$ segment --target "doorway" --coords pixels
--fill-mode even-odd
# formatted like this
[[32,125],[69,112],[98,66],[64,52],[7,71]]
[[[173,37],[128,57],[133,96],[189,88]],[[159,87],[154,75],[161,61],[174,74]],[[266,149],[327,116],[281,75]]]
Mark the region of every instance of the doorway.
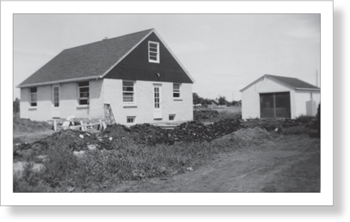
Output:
[[290,92],[284,92],[282,93],[268,93],[260,94],[260,117],[263,118],[289,118],[291,117],[290,100]]

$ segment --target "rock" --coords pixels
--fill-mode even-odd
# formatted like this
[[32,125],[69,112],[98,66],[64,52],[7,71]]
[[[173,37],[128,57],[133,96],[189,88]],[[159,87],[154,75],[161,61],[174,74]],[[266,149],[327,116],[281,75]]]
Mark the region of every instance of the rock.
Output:
[[86,151],[73,151],[73,155],[78,156],[76,157],[80,157],[84,156],[85,152]]
[[83,139],[85,137],[81,134],[78,136]]
[[97,147],[95,146],[97,145],[91,144],[89,146],[88,144],[88,149],[91,150],[96,150]]
[[191,171],[193,171],[193,168],[191,167],[187,167],[186,170]]

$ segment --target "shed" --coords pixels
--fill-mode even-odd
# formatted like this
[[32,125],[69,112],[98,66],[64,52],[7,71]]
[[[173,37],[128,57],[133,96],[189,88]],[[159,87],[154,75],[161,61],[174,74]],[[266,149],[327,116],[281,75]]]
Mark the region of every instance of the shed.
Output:
[[261,77],[239,91],[242,92],[242,119],[257,118],[289,118],[294,119],[300,116],[315,116],[317,113],[317,107],[320,102],[320,88],[318,87],[296,78],[286,77],[266,74]]

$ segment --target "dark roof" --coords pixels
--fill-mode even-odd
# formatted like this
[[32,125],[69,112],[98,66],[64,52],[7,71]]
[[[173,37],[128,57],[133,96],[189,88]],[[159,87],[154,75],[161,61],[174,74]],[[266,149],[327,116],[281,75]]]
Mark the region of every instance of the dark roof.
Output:
[[27,85],[31,85],[47,83],[64,80],[70,80],[96,78],[104,74],[135,47],[138,43],[149,35],[154,29],[150,29],[148,30],[142,31],[114,38],[104,40],[80,46],[67,49],[64,50],[29,77],[18,86],[23,87]]
[[266,74],[265,76],[272,77],[272,78],[277,80],[281,82],[286,84],[295,89],[319,89],[319,87],[317,87],[308,83],[303,81],[296,78],[286,77],[271,75]]
[[289,87],[294,89],[309,90],[314,90],[318,91],[321,89],[318,87],[303,81],[296,78],[288,77],[278,76],[267,74],[265,74],[265,75],[261,77],[247,86],[240,90],[241,92],[243,91],[258,81],[265,77],[271,78]]

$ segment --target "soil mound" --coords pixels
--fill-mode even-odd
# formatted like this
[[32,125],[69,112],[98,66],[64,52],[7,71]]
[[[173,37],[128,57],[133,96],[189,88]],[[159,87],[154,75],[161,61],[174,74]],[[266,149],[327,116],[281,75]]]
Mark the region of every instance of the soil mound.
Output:
[[230,134],[224,136],[220,138],[217,139],[220,140],[227,140],[248,141],[260,141],[264,139],[269,139],[270,137],[270,133],[266,131],[266,130],[259,127],[254,127],[256,128],[251,128],[241,129],[234,132]]

